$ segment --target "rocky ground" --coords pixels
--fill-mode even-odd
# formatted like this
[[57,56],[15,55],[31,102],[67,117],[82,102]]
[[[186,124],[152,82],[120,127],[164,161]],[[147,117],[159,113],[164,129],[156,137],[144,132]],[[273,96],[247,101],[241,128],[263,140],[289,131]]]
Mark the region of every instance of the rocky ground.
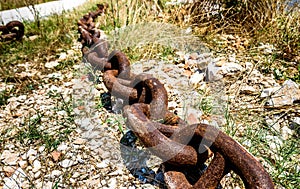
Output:
[[[41,82],[38,89],[34,89],[31,94],[9,97],[7,105],[1,107],[0,114],[1,147],[0,152],[0,188],[28,188],[32,186],[39,188],[153,188],[158,187],[143,182],[135,178],[128,170],[123,162],[120,150],[120,139],[127,130],[124,124],[124,120],[118,112],[120,105],[117,98],[113,108],[114,112],[105,108],[105,104],[101,99],[107,90],[102,82],[101,73],[91,74],[89,65],[81,62],[80,46],[76,43],[72,49],[61,53],[57,60],[44,63],[49,74],[43,74],[28,62],[18,65],[23,71],[19,73],[21,77],[32,78],[37,77]],[[261,111],[267,107],[280,110],[285,107],[296,106],[300,99],[300,92],[299,85],[290,80],[280,83],[271,75],[263,75],[256,67],[254,62],[240,57],[238,53],[233,52],[224,54],[220,53],[196,52],[190,53],[178,51],[175,56],[160,60],[148,60],[136,62],[132,67],[134,73],[146,72],[152,74],[164,83],[169,95],[169,109],[175,112],[190,123],[203,122],[218,125],[222,128],[227,120],[223,116],[227,109],[227,104],[230,104],[230,110],[234,112],[250,109]],[[281,112],[264,117],[267,123],[272,123],[279,117],[285,116],[282,122],[274,124],[274,129],[282,134],[284,141],[300,132],[291,127],[300,124],[300,108],[295,108],[288,116]],[[66,70],[55,70],[58,66],[68,59],[75,59],[76,64]],[[221,42],[229,42],[239,40],[233,36],[222,36]],[[156,171],[158,167],[157,160],[153,160],[148,162],[150,168]],[[14,88],[13,84],[7,84],[2,81],[0,85],[1,90]],[[261,45],[261,51],[268,53],[273,50],[273,46]],[[269,140],[280,144],[280,139],[270,135]],[[243,135],[243,127],[238,127],[237,132]],[[242,41],[241,46],[246,45],[246,41]],[[240,188],[237,186],[231,186],[226,188]],[[252,145],[246,142],[242,145]],[[225,178],[222,184],[227,184]]]

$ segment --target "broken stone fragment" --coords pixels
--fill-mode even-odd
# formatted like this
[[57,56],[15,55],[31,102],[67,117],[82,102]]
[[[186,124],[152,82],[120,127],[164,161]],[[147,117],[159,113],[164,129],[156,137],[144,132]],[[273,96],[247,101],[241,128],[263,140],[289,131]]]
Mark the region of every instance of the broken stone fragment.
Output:
[[240,92],[240,93],[250,95],[258,93],[257,92],[257,91],[254,87],[250,86],[242,86]]
[[288,80],[284,82],[281,87],[268,88],[263,90],[261,94],[261,98],[269,97],[270,98],[266,103],[267,106],[273,106],[275,107],[287,105],[291,105],[299,102],[300,100],[300,92],[299,85],[291,80]]
[[19,154],[17,153],[11,153],[10,151],[6,150],[1,154],[1,159],[4,164],[11,165],[17,165],[17,161],[19,160]]

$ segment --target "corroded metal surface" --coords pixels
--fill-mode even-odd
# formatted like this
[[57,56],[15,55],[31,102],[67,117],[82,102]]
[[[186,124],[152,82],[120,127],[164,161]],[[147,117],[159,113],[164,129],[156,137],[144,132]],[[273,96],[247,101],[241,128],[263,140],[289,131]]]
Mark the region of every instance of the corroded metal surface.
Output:
[[18,21],[11,21],[4,26],[0,26],[0,41],[10,41],[15,39],[16,40],[21,40],[24,35],[24,26],[22,22]]
[[[168,111],[168,99],[167,92],[162,83],[157,79],[147,74],[136,75],[131,72],[130,63],[125,54],[120,51],[114,51],[108,54],[108,44],[105,40],[99,39],[100,33],[95,27],[94,21],[100,14],[104,13],[106,6],[102,5],[98,5],[98,10],[85,16],[78,21],[78,30],[81,35],[80,40],[83,45],[82,51],[86,60],[92,65],[94,69],[103,71],[103,80],[105,85],[112,95],[127,101],[123,109],[123,114],[126,119],[126,124],[152,153],[161,158],[168,167],[165,171],[164,175],[166,184],[169,188],[216,188],[225,174],[232,170],[239,175],[242,179],[246,188],[259,188],[270,189],[274,188],[273,182],[261,163],[237,142],[223,132],[213,126],[204,124],[197,124],[189,125],[177,116]],[[188,179],[189,175],[185,175],[181,170],[190,170],[197,169],[212,156],[213,158],[208,167],[202,175],[198,176],[193,182]]]

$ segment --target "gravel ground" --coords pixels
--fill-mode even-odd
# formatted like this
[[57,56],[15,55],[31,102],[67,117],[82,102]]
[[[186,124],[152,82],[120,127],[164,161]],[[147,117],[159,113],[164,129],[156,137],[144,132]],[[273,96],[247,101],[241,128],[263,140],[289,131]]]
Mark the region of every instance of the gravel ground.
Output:
[[[101,81],[101,73],[94,75],[101,82],[95,83],[90,80],[90,68],[88,64],[81,63],[78,57],[78,63],[67,71],[52,72],[62,61],[71,57],[80,55],[80,45],[76,44],[71,50],[61,54],[58,60],[45,63],[45,67],[49,70],[50,74],[44,75],[33,69],[29,63],[18,65],[26,68],[26,76],[38,75],[39,79],[43,80],[43,84],[30,94],[9,98],[8,104],[0,110],[0,126],[3,143],[1,153],[1,166],[0,171],[2,188],[13,188],[34,186],[38,188],[52,188],[53,186],[66,187],[70,186],[84,188],[90,187],[113,188],[157,188],[152,185],[143,183],[133,177],[124,165],[120,152],[120,140],[122,136],[122,132],[126,130],[122,116],[102,108],[100,96],[108,91]],[[134,73],[140,73],[144,72],[152,74],[163,82],[169,94],[169,109],[185,117],[192,113],[198,118],[189,120],[196,123],[201,114],[194,108],[186,109],[188,103],[194,106],[195,101],[200,95],[193,90],[193,85],[189,79],[191,72],[185,72],[183,62],[176,65],[167,61],[148,60],[135,63],[132,67]],[[153,157],[149,164],[150,168],[157,170],[160,162]],[[49,141],[40,135],[45,135],[59,140]],[[117,103],[113,106],[116,113],[120,108]],[[13,87],[1,83],[3,89]],[[189,66],[196,67],[196,63]]]
[[[50,71],[45,75],[34,69],[30,63],[25,63],[17,66],[24,67],[25,71],[21,73],[25,77],[38,77],[42,82],[38,89],[32,91],[32,93],[9,98],[7,106],[1,107],[0,114],[1,147],[0,154],[0,188],[28,188],[32,186],[39,188],[67,187],[84,188],[157,188],[157,186],[146,184],[136,179],[124,165],[120,150],[120,140],[123,132],[127,131],[122,116],[104,108],[100,96],[108,91],[101,81],[101,73],[95,74],[93,78],[98,82],[91,81],[91,74],[89,65],[81,62],[80,45],[76,44],[72,49],[62,54],[58,60],[45,63],[45,67]],[[262,88],[274,87],[278,85],[273,78],[264,76],[249,63],[240,62],[238,66],[236,57],[213,58],[211,54],[177,52],[177,56],[171,60],[151,60],[136,62],[132,67],[134,73],[146,72],[152,74],[164,83],[169,95],[169,109],[175,112],[190,123],[203,122],[222,126],[225,120],[220,115],[224,115],[226,99],[236,100],[238,91],[240,102],[236,107],[241,107],[244,99],[249,99],[249,93],[254,94]],[[243,87],[235,80],[226,79],[226,82],[205,82],[203,77],[208,77],[202,70],[203,63],[207,65],[213,62],[215,67],[222,68],[222,76],[234,77],[250,68],[254,84],[249,84]],[[203,94],[198,91],[206,91],[205,95],[211,96],[212,102],[211,106],[215,112],[214,116],[206,117],[204,112],[199,110],[199,103],[196,99],[203,99]],[[67,70],[55,71],[55,67],[59,65],[63,60],[76,57],[77,64]],[[155,171],[159,168],[159,161],[153,157],[148,162],[148,166]],[[116,104],[112,107],[117,113],[120,108],[119,100],[115,99]],[[15,87],[1,82],[1,90]],[[285,127],[284,131],[288,138],[294,131]]]

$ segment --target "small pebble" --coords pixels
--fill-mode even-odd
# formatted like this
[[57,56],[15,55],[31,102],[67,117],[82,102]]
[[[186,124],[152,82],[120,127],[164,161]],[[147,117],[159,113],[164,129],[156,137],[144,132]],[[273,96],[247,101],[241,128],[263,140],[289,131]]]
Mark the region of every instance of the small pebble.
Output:
[[60,162],[59,163],[60,166],[64,168],[67,168],[73,166],[77,164],[78,163],[69,159],[66,159]]

